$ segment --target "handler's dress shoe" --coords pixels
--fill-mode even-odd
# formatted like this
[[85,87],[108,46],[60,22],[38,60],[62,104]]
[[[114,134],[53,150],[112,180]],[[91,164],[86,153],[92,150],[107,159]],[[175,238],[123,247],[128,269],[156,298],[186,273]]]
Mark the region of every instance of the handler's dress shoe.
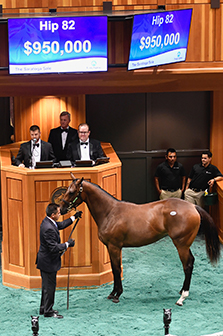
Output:
[[[40,315],[44,315],[44,311],[40,309],[39,313]],[[59,312],[57,310],[53,310],[53,314],[54,313],[58,314]]]
[[60,319],[64,318],[63,317],[63,316],[57,313],[53,312],[53,313],[44,314],[44,317],[52,317]]

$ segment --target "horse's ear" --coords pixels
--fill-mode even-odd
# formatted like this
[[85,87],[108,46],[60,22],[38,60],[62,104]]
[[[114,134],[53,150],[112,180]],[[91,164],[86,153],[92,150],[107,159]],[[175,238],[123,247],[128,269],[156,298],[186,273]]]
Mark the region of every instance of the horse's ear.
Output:
[[76,179],[72,172],[70,173],[72,180],[75,180]]
[[84,179],[84,178],[83,176],[80,180],[79,182],[78,180],[78,185],[80,185],[80,187]]

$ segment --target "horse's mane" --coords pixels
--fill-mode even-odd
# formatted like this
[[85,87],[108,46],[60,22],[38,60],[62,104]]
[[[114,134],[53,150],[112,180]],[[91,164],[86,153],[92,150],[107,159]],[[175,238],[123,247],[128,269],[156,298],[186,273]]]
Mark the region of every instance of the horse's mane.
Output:
[[115,197],[103,189],[98,185],[92,182],[84,180],[84,182],[88,183],[96,187],[109,196],[118,202],[122,202],[119,200]]

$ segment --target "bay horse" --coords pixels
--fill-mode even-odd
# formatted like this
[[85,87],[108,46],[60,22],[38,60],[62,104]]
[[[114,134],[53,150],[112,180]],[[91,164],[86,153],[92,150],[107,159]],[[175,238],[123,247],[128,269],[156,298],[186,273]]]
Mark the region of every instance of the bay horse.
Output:
[[98,236],[102,243],[106,245],[110,258],[114,281],[114,287],[108,298],[117,303],[123,291],[121,276],[121,251],[123,247],[138,247],[151,244],[168,235],[172,240],[177,250],[182,263],[185,277],[182,288],[180,291],[181,296],[176,304],[182,307],[184,299],[189,296],[189,291],[194,261],[195,259],[191,252],[190,248],[198,232],[201,220],[205,236],[207,255],[212,263],[217,262],[220,256],[220,245],[217,228],[211,216],[202,208],[181,199],[172,198],[145,204],[136,204],[118,200],[97,185],[87,181],[82,178],[77,180],[71,172],[72,182],[67,189],[60,204],[61,214],[65,214],[72,209],[85,202],[98,227]]

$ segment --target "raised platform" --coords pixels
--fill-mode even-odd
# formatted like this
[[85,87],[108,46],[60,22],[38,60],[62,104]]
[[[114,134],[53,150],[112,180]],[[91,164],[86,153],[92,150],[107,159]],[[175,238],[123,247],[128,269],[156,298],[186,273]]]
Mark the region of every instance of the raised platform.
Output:
[[[42,219],[46,216],[45,211],[47,205],[50,201],[50,196],[54,190],[61,186],[66,187],[71,183],[70,171],[78,178],[84,177],[87,180],[97,184],[116,198],[121,199],[121,163],[118,158],[111,145],[107,143],[101,143],[106,156],[110,157],[110,162],[105,164],[93,167],[77,168],[64,168],[42,169],[33,170],[25,168],[21,168],[11,165],[11,156],[16,154],[20,144],[16,144],[0,147],[1,166],[2,212],[3,239],[2,246],[2,276],[4,285],[14,287],[23,287],[28,289],[35,288],[41,288],[41,279],[39,270],[36,269],[35,261],[37,252],[39,248],[39,230]],[[113,280],[109,257],[106,247],[99,241],[97,226],[90,214],[86,205],[82,203],[77,210],[83,210],[83,215],[76,228],[72,236],[76,242],[75,247],[71,250],[70,271],[70,286],[98,286]],[[67,283],[68,265],[69,256],[66,252],[62,258],[62,269],[58,272],[57,283],[57,287],[66,287]],[[72,228],[67,228],[60,233],[62,242],[67,240]],[[67,214],[64,218],[68,218]]]

